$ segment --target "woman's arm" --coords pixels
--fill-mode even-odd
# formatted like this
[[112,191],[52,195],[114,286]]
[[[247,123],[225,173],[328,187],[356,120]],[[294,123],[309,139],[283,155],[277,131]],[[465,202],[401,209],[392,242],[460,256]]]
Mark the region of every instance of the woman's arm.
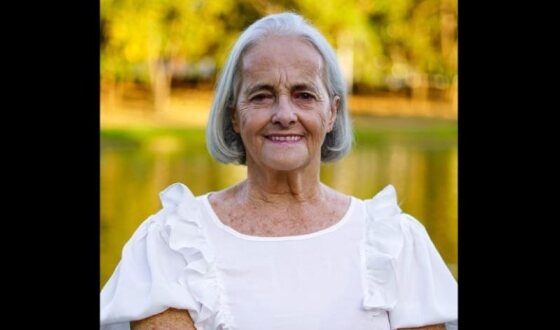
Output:
[[145,319],[130,322],[131,330],[148,330],[153,329],[186,330],[196,330],[193,322],[187,310],[183,310],[171,308],[161,313],[152,316]]
[[[134,321],[130,322],[131,330],[167,329],[172,330],[176,329],[179,330],[196,330],[194,323],[186,310],[182,310],[171,308],[163,312],[142,320]],[[411,328],[401,328],[398,330],[445,330],[446,328],[444,324],[436,324],[427,326]]]
[[446,328],[444,324],[436,324],[434,325],[430,325],[421,327],[409,328],[399,328],[399,330],[446,330]]

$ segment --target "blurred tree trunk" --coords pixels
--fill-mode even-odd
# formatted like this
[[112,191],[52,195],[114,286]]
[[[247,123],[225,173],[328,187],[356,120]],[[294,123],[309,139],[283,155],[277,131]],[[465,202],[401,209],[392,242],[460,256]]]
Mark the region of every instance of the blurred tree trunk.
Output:
[[101,82],[101,86],[103,94],[103,99],[101,100],[103,104],[103,111],[110,112],[117,112],[122,98],[123,90],[122,82],[118,82],[114,79],[108,79]]
[[114,79],[109,79],[111,80],[101,81],[101,89],[103,97],[101,100],[101,106],[102,111],[109,112],[114,112],[116,105],[116,85]]
[[353,66],[354,44],[353,33],[346,31],[340,31],[337,36],[337,54],[338,60],[341,66],[342,73],[346,81],[348,94],[352,94],[353,84]]
[[165,60],[161,59],[158,59],[150,61],[150,84],[152,89],[154,110],[159,113],[164,112],[168,109],[171,86],[171,71]]
[[[457,26],[456,18],[452,7],[451,0],[442,0],[440,4],[440,30],[441,48],[440,50],[445,64],[454,69],[455,73],[457,66],[457,47],[455,37]],[[448,86],[448,99],[451,101],[453,114],[456,116],[458,111],[458,81],[456,73]]]
[[429,84],[427,75],[420,70],[417,69],[412,71],[411,75],[412,77],[411,81],[412,97],[413,99],[424,100],[428,98],[428,94]]
[[448,65],[452,64],[452,57],[453,57],[451,53],[454,47],[454,40],[456,24],[455,20],[449,0],[442,0],[440,7],[440,29],[441,51],[442,56],[444,60]]
[[451,88],[451,92],[452,108],[453,112],[457,117],[458,113],[458,76],[456,75],[453,80],[453,82]]

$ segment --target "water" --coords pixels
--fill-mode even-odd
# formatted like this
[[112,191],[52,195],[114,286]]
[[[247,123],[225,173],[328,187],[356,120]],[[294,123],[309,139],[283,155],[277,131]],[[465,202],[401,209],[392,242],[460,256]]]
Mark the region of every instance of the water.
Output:
[[[381,131],[381,126],[386,129],[377,138],[367,134],[358,134],[357,144],[350,154],[339,162],[321,166],[321,181],[344,193],[364,199],[372,197],[389,183],[396,187],[400,207],[423,223],[437,248],[453,274],[457,279],[457,148],[456,137],[442,136],[433,130],[418,134],[420,125],[412,123],[393,125],[397,127],[408,127],[407,133],[397,134],[387,129],[390,125],[385,122],[374,124],[364,121],[360,127],[361,132]],[[196,195],[219,190],[243,180],[246,175],[244,166],[223,165],[211,159],[204,146],[204,134],[202,128],[186,132],[176,131],[150,136],[124,133],[114,134],[102,134],[101,145],[101,268],[100,285],[104,286],[119,261],[124,244],[143,220],[160,209],[159,192],[171,183],[182,182]]]

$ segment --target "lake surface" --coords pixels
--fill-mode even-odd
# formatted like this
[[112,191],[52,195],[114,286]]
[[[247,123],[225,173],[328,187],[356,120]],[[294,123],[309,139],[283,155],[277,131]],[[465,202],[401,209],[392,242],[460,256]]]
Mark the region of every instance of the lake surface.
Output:
[[[364,118],[356,120],[356,144],[351,153],[342,160],[335,163],[322,165],[321,180],[326,184],[344,193],[364,199],[370,198],[390,183],[396,188],[401,209],[417,218],[424,226],[453,274],[457,279],[457,158],[456,122],[438,122],[418,120]],[[123,246],[142,221],[160,209],[159,192],[174,182],[182,182],[196,195],[219,190],[243,180],[246,176],[245,166],[223,165],[210,158],[205,148],[203,128],[152,131],[132,130],[101,130],[101,246],[100,257],[101,266],[100,283],[101,287],[106,283],[120,259]]]

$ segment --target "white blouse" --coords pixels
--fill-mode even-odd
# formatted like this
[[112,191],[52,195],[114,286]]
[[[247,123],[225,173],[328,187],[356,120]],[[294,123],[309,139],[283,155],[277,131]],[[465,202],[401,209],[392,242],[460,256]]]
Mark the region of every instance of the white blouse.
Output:
[[243,234],[222,223],[210,205],[207,194],[195,198],[184,184],[174,183],[159,194],[163,208],[143,222],[124,246],[121,260],[101,293],[101,329],[129,329],[129,321],[143,319],[170,308],[187,309],[197,328],[203,330],[339,330],[344,329],[367,330],[384,330],[444,323],[448,329],[457,329],[457,284],[429,237],[422,224],[398,208],[395,189],[390,185],[370,199],[363,201],[353,197],[349,208],[341,220],[332,226],[310,234],[276,237],[262,237]]

